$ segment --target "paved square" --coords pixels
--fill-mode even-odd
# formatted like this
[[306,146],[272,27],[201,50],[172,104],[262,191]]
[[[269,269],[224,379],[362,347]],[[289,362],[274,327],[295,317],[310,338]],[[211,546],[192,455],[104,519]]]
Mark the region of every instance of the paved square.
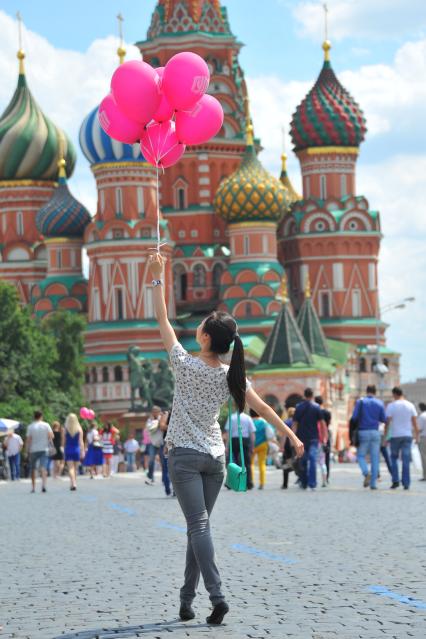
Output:
[[280,489],[281,471],[269,469],[266,490],[240,494],[222,490],[213,517],[213,533],[224,585],[231,609],[224,626],[209,628],[204,622],[210,606],[203,585],[195,602],[196,619],[184,624],[177,619],[179,592],[183,571],[186,540],[184,522],[176,500],[165,497],[159,477],[153,487],[146,486],[142,474],[119,475],[107,480],[80,479],[77,492],[69,492],[68,480],[49,481],[47,494],[31,494],[28,480],[13,484],[0,482],[0,517],[3,545],[0,578],[0,637],[24,639],[111,639],[141,637],[241,638],[362,639],[426,637],[426,487],[415,474],[410,491],[388,491],[390,483],[386,469],[381,469],[383,479],[377,492],[363,489],[356,465],[334,465],[330,487],[312,492],[301,491],[292,485],[287,492]]

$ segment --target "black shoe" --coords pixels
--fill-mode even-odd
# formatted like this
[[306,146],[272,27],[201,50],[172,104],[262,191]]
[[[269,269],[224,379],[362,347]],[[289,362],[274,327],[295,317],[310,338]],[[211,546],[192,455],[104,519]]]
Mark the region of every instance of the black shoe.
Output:
[[42,492],[44,493],[48,492],[47,491],[45,487],[42,487]]
[[404,490],[409,490],[409,486],[404,486]]
[[191,606],[188,604],[182,603],[180,607],[179,614],[179,616],[182,621],[186,621],[191,620],[195,617],[195,613]]
[[395,489],[399,487],[399,482],[393,482],[390,488],[393,489]]
[[70,489],[72,491],[76,491],[77,489],[77,487],[75,486],[71,486]]
[[210,616],[206,618],[206,623],[213,625],[220,625],[222,622],[224,617],[229,611],[229,606],[224,600],[215,605],[212,612]]

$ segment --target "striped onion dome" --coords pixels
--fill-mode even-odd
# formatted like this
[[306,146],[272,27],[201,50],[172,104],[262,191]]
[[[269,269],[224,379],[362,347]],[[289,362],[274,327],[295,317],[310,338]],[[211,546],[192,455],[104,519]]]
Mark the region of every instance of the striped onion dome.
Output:
[[296,151],[308,148],[326,146],[333,146],[358,147],[364,139],[367,130],[366,123],[362,110],[349,93],[340,83],[331,67],[329,56],[330,43],[326,40],[323,45],[325,56],[323,67],[313,87],[297,108],[293,116],[291,124],[291,136]]
[[44,237],[58,237],[79,238],[83,236],[85,228],[91,222],[91,216],[85,207],[73,197],[68,188],[65,172],[65,163],[62,159],[59,163],[60,168],[59,173],[58,184],[51,199],[38,212],[36,218],[36,224],[39,231]]
[[11,101],[4,112],[0,119],[0,180],[12,180],[29,179],[54,181],[57,176],[57,166],[61,151],[65,153],[68,177],[72,174],[75,165],[76,157],[75,149],[66,134],[51,121],[41,110],[28,88],[23,66],[24,53],[19,50],[20,68],[17,87]]
[[247,128],[247,146],[240,167],[233,173],[221,182],[216,192],[214,200],[214,206],[217,214],[229,223],[237,223],[249,221],[267,221],[278,222],[288,210],[290,203],[288,189],[264,168],[257,157],[253,141],[252,128],[250,124]]
[[144,161],[139,144],[130,145],[119,142],[109,137],[103,130],[100,125],[98,115],[99,106],[92,110],[82,123],[80,130],[79,138],[80,146],[86,158],[91,164],[115,162],[126,161]]

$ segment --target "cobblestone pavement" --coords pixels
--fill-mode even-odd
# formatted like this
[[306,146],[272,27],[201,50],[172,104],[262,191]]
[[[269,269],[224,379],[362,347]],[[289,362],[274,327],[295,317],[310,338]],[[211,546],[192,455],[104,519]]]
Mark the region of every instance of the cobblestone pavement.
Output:
[[383,479],[377,492],[362,488],[359,472],[354,465],[333,466],[330,487],[307,493],[292,485],[287,492],[280,489],[281,471],[269,469],[266,490],[237,495],[223,488],[212,519],[216,550],[231,611],[222,627],[208,627],[204,621],[210,605],[203,586],[195,602],[196,618],[185,624],[176,619],[186,543],[183,519],[175,499],[165,497],[159,477],[151,488],[140,473],[116,476],[108,480],[80,479],[77,492],[69,492],[67,479],[49,481],[47,494],[31,494],[28,480],[13,484],[0,482],[0,526],[3,543],[0,576],[0,639],[111,639],[140,637],[243,638],[352,639],[426,637],[426,486],[414,476],[411,491],[390,491],[387,471],[382,469]]

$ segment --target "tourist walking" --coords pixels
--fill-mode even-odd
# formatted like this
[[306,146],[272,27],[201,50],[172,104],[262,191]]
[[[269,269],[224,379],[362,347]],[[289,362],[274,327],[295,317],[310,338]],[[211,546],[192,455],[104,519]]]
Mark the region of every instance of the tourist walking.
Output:
[[402,484],[405,490],[408,490],[410,485],[410,475],[411,447],[413,439],[413,430],[416,442],[418,438],[417,413],[415,406],[410,402],[404,398],[402,389],[395,386],[392,390],[393,401],[389,403],[386,409],[386,425],[385,436],[387,436],[389,429],[391,434],[390,441],[392,473],[392,483],[391,488],[395,489],[399,487],[399,475],[398,460],[401,453],[402,460]]
[[304,392],[304,400],[296,406],[292,428],[303,443],[305,448],[303,457],[300,459],[299,470],[300,487],[305,490],[308,486],[311,490],[315,490],[317,484],[316,471],[318,454],[319,434],[319,429],[324,429],[324,424],[322,414],[320,407],[313,399],[313,392],[311,388],[306,388]]
[[89,468],[90,478],[93,479],[98,475],[98,470],[103,464],[103,457],[102,444],[98,429],[97,429],[95,424],[91,421],[89,430],[86,436],[86,440],[87,448],[83,463],[84,466]]
[[[168,465],[165,461],[164,446],[164,419],[167,419],[167,415],[163,415],[161,408],[157,406],[153,406],[151,414],[147,421],[147,427],[150,439],[149,452],[149,462],[147,478],[145,482],[148,485],[154,485],[154,479],[155,463],[158,454],[160,460],[162,475],[162,480],[167,495],[171,494],[170,482],[168,469]],[[163,422],[163,428],[160,426]]]
[[[259,470],[259,489],[263,489],[266,482],[266,464],[270,440],[274,438],[274,432],[270,425],[252,409],[250,409],[249,413],[255,427],[254,440],[254,445],[251,466],[251,476],[254,481],[254,471],[256,457]],[[235,446],[237,450],[239,447]]]
[[112,424],[108,422],[105,428],[100,432],[101,438],[101,442],[103,457],[103,474],[104,478],[108,478],[111,474],[111,462],[114,451],[114,447],[115,435]]
[[13,481],[20,479],[20,463],[21,451],[23,447],[23,441],[21,437],[13,431],[9,431],[6,436],[5,442],[4,443],[6,455],[8,459],[10,469],[11,479]]
[[53,438],[53,446],[55,450],[54,454],[50,458],[53,463],[53,478],[55,479],[61,476],[64,466],[63,438],[63,429],[58,421],[54,421],[52,424]]
[[36,485],[36,473],[39,468],[42,480],[42,492],[46,493],[48,453],[49,444],[53,441],[53,432],[49,424],[42,420],[43,416],[41,411],[34,411],[34,420],[29,426],[27,430],[27,435],[25,445],[25,449],[29,456],[32,487],[31,493],[34,493]]
[[67,417],[65,423],[65,427],[63,440],[64,454],[65,461],[67,465],[70,481],[70,490],[73,491],[77,490],[76,479],[79,465],[84,456],[84,450],[83,431],[76,414],[70,413]]
[[150,438],[149,431],[146,424],[142,432],[142,441],[140,446],[141,458],[141,465],[144,471],[149,472],[149,450],[151,442]]
[[[379,470],[379,462],[381,437],[379,429],[380,424],[386,422],[386,417],[383,402],[375,397],[376,393],[376,385],[368,385],[366,389],[366,396],[357,400],[352,416],[352,422],[357,424],[359,441],[357,448],[357,460],[364,478],[363,483],[364,487],[369,487],[373,490],[377,489],[377,481]],[[368,453],[370,457],[370,470],[368,467],[366,459]]]
[[[164,260],[160,254],[150,256],[150,262],[155,310],[164,346],[168,352],[176,380],[172,412],[166,439],[169,450],[169,467],[173,486],[187,523],[187,548],[184,584],[180,592],[180,618],[185,621],[195,617],[192,606],[201,573],[213,607],[212,613],[206,618],[208,624],[220,624],[229,609],[223,593],[210,530],[210,517],[222,484],[225,472],[225,452],[218,417],[221,406],[232,396],[241,414],[246,403],[280,431],[290,435],[299,454],[303,454],[303,445],[291,430],[285,427],[273,410],[264,403],[246,381],[243,346],[235,320],[229,314],[214,312],[201,322],[196,331],[196,340],[200,347],[199,357],[191,356],[177,340],[174,330],[168,319],[163,286],[163,276]],[[233,343],[233,351],[230,366],[223,365],[218,356],[228,353]]]
[[124,444],[124,448],[127,466],[127,472],[133,472],[135,469],[135,463],[136,453],[139,449],[139,444],[133,435],[129,434]]
[[[295,469],[295,460],[290,438],[288,436],[284,436],[282,446],[282,462],[283,480],[282,489],[288,489],[288,482],[290,473]],[[292,430],[295,411],[295,407],[289,407],[287,411],[287,419],[283,422]]]
[[426,481],[426,403],[419,403],[419,407],[420,413],[417,420],[419,432],[419,449],[421,457],[422,467],[422,477],[419,481]]
[[113,442],[113,454],[111,458],[111,475],[117,473],[119,469],[119,463],[124,459],[123,452],[123,446],[121,442],[120,433],[118,429],[114,429],[113,434],[114,441]]
[[330,474],[330,467],[331,445],[332,447],[330,426],[332,417],[331,413],[328,409],[324,407],[324,401],[322,395],[315,396],[315,402],[320,406],[321,410],[322,418],[326,428],[323,432],[324,438],[318,460],[321,467],[322,473],[324,470],[323,466],[325,466],[325,477],[323,477],[323,487],[325,483],[329,484]]
[[[240,417],[240,425],[242,434],[242,438],[244,459],[247,470],[247,487],[249,490],[253,488],[253,468],[251,458],[255,443],[255,436],[256,428],[252,419],[248,414],[241,412]],[[225,426],[225,441],[232,436],[232,445],[233,455],[235,463],[241,466],[242,463],[239,438],[238,423],[238,414],[236,410],[231,416],[231,421],[228,416]],[[229,434],[230,428],[230,420],[231,422],[231,434]],[[266,453],[268,452],[268,447]]]

